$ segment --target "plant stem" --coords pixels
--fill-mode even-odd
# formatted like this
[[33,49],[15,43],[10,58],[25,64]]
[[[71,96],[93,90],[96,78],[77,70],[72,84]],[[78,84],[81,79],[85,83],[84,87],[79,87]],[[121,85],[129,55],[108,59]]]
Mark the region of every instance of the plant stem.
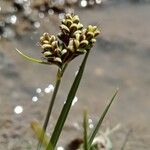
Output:
[[53,94],[51,98],[51,100],[49,104],[48,110],[46,116],[43,126],[43,131],[44,131],[42,135],[41,134],[41,138],[42,140],[38,142],[37,150],[40,150],[41,146],[43,141],[44,135],[46,131],[48,124],[51,114],[55,100],[58,90],[60,85],[61,79],[65,70],[67,66],[67,64],[66,64],[61,68],[63,69],[58,68],[57,76],[56,77],[56,81]]
[[88,128],[87,130],[88,126],[88,121],[86,120],[88,120],[87,116],[87,112],[85,110],[84,112],[83,125],[84,132],[83,136],[84,134],[83,138],[84,140],[83,146],[84,150],[88,150],[89,149],[88,146],[88,140],[87,136],[88,132],[87,134],[88,130],[87,132]]

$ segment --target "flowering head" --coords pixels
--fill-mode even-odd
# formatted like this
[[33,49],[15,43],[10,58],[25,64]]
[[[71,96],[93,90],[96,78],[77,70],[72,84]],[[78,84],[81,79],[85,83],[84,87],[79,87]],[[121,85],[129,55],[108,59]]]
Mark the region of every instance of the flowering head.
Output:
[[87,28],[83,28],[83,26],[80,22],[79,16],[71,14],[66,14],[64,18],[61,23],[60,28],[61,32],[59,33],[57,37],[56,37],[53,35],[49,35],[49,33],[45,33],[41,36],[40,41],[41,48],[44,50],[42,52],[44,56],[44,60],[45,58],[47,62],[58,65],[60,67],[65,64],[69,62],[76,57],[82,54],[86,53],[87,50],[91,49],[93,45],[96,41],[96,37],[100,32],[96,26],[89,25]]
[[58,65],[58,66],[61,65],[62,62],[61,57],[61,51],[59,42],[55,36],[53,35],[49,35],[48,33],[44,33],[41,37],[40,39],[40,43],[41,47],[43,50],[42,52],[44,56],[44,60],[45,59],[50,63]]

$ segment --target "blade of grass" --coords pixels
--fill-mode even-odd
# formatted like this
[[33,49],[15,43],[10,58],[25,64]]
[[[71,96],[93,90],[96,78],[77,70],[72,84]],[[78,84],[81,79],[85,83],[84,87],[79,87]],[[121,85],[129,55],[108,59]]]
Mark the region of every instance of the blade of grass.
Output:
[[87,133],[88,131],[87,132],[88,124],[87,118],[88,120],[87,116],[87,112],[85,110],[84,115],[83,122],[84,136],[84,143],[83,144],[84,150],[88,150],[88,142]]
[[110,101],[109,103],[102,114],[98,122],[92,132],[90,136],[88,141],[88,145],[91,146],[94,139],[96,135],[99,130],[99,128],[100,128],[103,121],[110,107],[116,96],[118,92],[118,89],[117,89]]
[[129,139],[130,135],[131,137],[132,129],[130,129],[127,133],[124,140],[122,145],[120,149],[121,150],[125,150],[125,148]]
[[[45,147],[47,147],[48,143],[48,141],[49,137],[43,133],[45,132],[43,130],[39,123],[34,121],[34,122],[31,123],[31,127],[32,129],[35,133],[39,141],[41,141],[42,145]],[[50,146],[49,150],[53,150],[51,143]],[[44,136],[42,140],[41,138],[41,134],[44,134]]]
[[28,56],[21,52],[20,50],[16,49],[16,50],[21,56],[30,61],[33,62],[37,63],[50,65],[50,63],[42,61],[43,60],[36,59]]
[[[88,51],[85,56],[79,69],[78,74],[77,74],[70,90],[65,104],[64,105],[58,119],[53,132],[49,143],[51,143],[54,148],[55,148],[56,145],[60,135],[65,122],[67,117],[72,104],[72,102],[74,98],[78,88],[80,82],[82,77],[85,66],[89,53],[89,51]],[[49,150],[49,146],[48,144],[47,150]]]
[[61,79],[65,70],[67,66],[67,64],[65,64],[62,69],[58,68],[57,77],[56,76],[56,81],[53,94],[51,98],[51,100],[49,104],[48,110],[46,116],[43,126],[43,131],[44,131],[42,135],[41,136],[41,141],[39,141],[37,148],[37,150],[40,150],[43,138],[44,138],[44,135],[46,131],[48,124],[52,111],[56,97],[56,96],[58,92],[59,87],[61,82]]
[[49,150],[54,150],[54,149],[51,143],[49,143]]

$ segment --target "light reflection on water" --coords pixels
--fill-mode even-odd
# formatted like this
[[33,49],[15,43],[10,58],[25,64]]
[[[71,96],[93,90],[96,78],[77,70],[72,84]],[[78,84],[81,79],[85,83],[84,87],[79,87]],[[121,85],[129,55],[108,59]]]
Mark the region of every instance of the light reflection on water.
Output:
[[87,1],[85,0],[81,0],[81,4],[80,2],[81,7],[86,7],[87,5]]
[[72,105],[73,107],[78,100],[78,98],[79,97],[75,96],[72,103]]
[[81,0],[80,3],[80,7],[83,7],[84,8],[88,6],[94,6],[96,3],[98,5],[102,3],[102,0]]
[[41,12],[37,15],[39,15],[39,19],[40,17],[41,19],[45,17],[44,13]]
[[[51,84],[50,83],[47,87],[43,88],[43,91],[42,88],[39,87],[35,89],[37,90],[35,90],[36,94],[32,97],[31,101],[32,99],[32,103],[33,101],[34,103],[39,101],[41,96],[44,96],[44,92],[45,94],[52,93],[54,90],[54,86]],[[17,114],[21,114],[22,113],[24,109],[23,110],[23,106],[17,104],[14,109],[14,113]]]
[[96,0],[97,5],[98,4],[101,4],[102,2],[102,0]]
[[[11,39],[18,36],[19,35],[23,35],[19,33],[24,32],[22,33],[29,31],[27,32],[33,31],[39,29],[42,25],[42,23],[40,23],[39,19],[45,19],[45,21],[48,17],[48,15],[52,15],[57,14],[60,19],[63,19],[65,13],[74,13],[74,10],[73,5],[77,4],[79,6],[82,8],[88,7],[90,4],[90,6],[94,6],[96,4],[101,4],[102,0],[80,0],[80,2],[76,0],[64,1],[66,0],[51,1],[52,5],[49,4],[44,2],[39,5],[39,6],[33,3],[34,4],[33,6],[35,7],[32,7],[31,2],[31,0],[16,0],[12,1],[8,1],[10,2],[6,5],[10,6],[10,7],[9,11],[7,9],[5,10],[4,11],[2,6],[0,6],[0,12],[4,12],[6,11],[6,14],[2,15],[2,19],[0,22],[0,38],[9,39]],[[8,14],[7,11],[10,12]],[[1,24],[3,23],[4,25]],[[20,26],[19,28],[17,27]],[[24,26],[25,24],[25,28]]]
[[89,128],[91,129],[95,126],[93,124],[89,124]]
[[36,21],[35,23],[34,21],[34,27],[36,28],[40,28],[40,22]]
[[[72,105],[73,107],[78,100],[78,98],[79,97],[75,96],[72,102]],[[64,105],[66,102],[67,101],[64,101]]]
[[14,109],[14,113],[17,114],[21,114],[23,111],[23,106],[17,105]]
[[8,16],[6,19],[6,23],[15,24],[17,20],[17,16],[15,15],[10,15],[12,16]]
[[54,91],[54,87],[51,83],[49,86],[44,89],[45,94],[46,93],[50,93]]
[[[40,99],[40,97],[44,96],[46,94],[52,93],[54,90],[54,86],[51,84],[47,85],[49,86],[43,87],[38,87],[35,89],[35,93],[32,98],[31,100],[33,103],[37,103]],[[16,104],[18,105],[14,108],[14,113],[17,115],[22,114],[24,110],[24,107],[20,105]],[[93,121],[90,117],[88,120],[88,124],[90,130],[91,129],[94,127]],[[77,123],[76,122],[71,125],[76,128],[78,130],[82,129],[81,128],[81,126]],[[75,96],[72,103],[72,107],[78,102],[78,98],[79,97]],[[56,149],[59,150],[63,150],[65,149],[61,146],[60,146]]]
[[89,124],[93,122],[93,120],[89,118],[88,120]]
[[53,9],[49,9],[48,12],[49,15],[53,15],[54,14],[54,10]]
[[40,94],[42,92],[41,88],[37,88],[36,91],[36,93]]
[[37,102],[39,100],[37,96],[33,96],[32,99],[33,102]]
[[65,149],[61,146],[57,147],[57,150],[63,150]]
[[[36,95],[33,96],[32,99],[33,102],[37,102],[38,101],[40,96],[44,96],[44,92],[46,94],[52,93],[54,90],[54,86],[51,84],[50,84],[42,90],[42,88],[38,87],[36,90]],[[73,100],[72,105],[73,106],[77,103],[78,99],[78,98],[76,95]],[[65,102],[64,103],[65,105]]]
[[90,130],[91,129],[94,127],[93,121],[90,117],[88,120]]
[[37,102],[39,99],[39,97],[44,96],[44,92],[45,94],[52,93],[54,90],[54,86],[51,84],[50,84],[42,90],[42,88],[38,87],[36,90],[36,95],[33,96],[32,99],[33,102]]
[[75,77],[78,73],[78,69],[75,73]]

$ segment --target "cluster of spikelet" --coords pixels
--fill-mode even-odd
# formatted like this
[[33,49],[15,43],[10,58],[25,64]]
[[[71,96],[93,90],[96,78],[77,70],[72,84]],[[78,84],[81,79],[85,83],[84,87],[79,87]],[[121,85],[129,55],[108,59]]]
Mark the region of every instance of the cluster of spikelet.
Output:
[[87,52],[89,50],[90,50],[93,45],[96,41],[96,37],[100,32],[97,28],[97,26],[94,26],[90,25],[86,28],[83,28],[83,26],[80,22],[79,17],[76,15],[66,14],[60,25],[61,33],[58,34],[57,37],[48,33],[44,33],[40,38],[40,44],[43,50],[42,52],[47,62],[58,65],[60,67],[64,64],[68,63],[69,62],[76,57]]

